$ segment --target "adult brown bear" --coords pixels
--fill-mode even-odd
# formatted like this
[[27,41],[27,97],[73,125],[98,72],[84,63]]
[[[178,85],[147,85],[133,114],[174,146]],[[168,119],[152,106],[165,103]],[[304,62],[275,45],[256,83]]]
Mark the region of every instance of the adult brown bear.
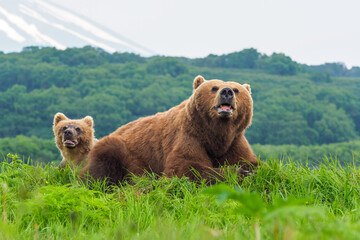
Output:
[[185,176],[191,179],[204,178],[211,182],[215,178],[222,178],[222,172],[219,166],[239,164],[242,169],[248,169],[257,164],[257,159],[244,135],[246,128],[250,126],[253,113],[253,103],[249,84],[241,84],[234,82],[226,82],[219,80],[205,80],[202,76],[198,76],[194,79],[193,86],[194,90],[192,96],[180,104],[167,111],[151,116],[138,119],[119,128],[114,132],[100,140],[89,153],[89,159],[83,173],[88,173],[96,179],[106,179],[111,183],[117,183],[130,173],[138,175],[148,171],[169,176]]

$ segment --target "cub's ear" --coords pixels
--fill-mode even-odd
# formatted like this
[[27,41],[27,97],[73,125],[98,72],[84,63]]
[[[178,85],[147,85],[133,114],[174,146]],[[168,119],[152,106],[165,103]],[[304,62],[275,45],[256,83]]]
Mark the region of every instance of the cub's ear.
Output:
[[243,86],[247,89],[250,94],[251,94],[251,88],[249,84],[243,84]]
[[60,121],[61,121],[69,119],[62,113],[59,112],[55,114],[53,123],[55,127]]
[[90,116],[85,116],[87,117],[83,118],[83,120],[89,127],[93,127],[94,123],[93,118]]
[[193,82],[193,88],[194,90],[198,88],[200,85],[206,81],[204,77],[200,75],[199,75],[196,77],[195,78]]

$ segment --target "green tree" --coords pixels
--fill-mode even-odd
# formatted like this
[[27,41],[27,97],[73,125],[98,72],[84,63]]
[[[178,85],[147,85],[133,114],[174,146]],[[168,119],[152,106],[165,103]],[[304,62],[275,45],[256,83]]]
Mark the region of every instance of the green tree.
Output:
[[293,60],[289,57],[281,53],[274,53],[270,56],[263,56],[257,63],[259,68],[264,70],[269,73],[273,74],[286,75],[294,75],[297,73],[298,67],[296,62],[292,61]]
[[188,71],[187,67],[182,63],[180,61],[170,57],[156,57],[152,59],[148,62],[147,68],[147,72],[152,74],[167,75],[167,74],[171,76],[171,77],[175,77],[181,74],[187,73]]

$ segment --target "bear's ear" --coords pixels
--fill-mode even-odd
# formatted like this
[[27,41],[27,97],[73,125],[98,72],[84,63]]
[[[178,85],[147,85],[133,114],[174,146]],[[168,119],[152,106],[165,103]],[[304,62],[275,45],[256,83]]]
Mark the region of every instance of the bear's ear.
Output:
[[55,127],[60,121],[61,121],[69,119],[62,113],[59,112],[55,114],[54,118],[54,122],[53,123]]
[[87,117],[83,118],[83,120],[89,127],[93,127],[94,124],[93,119],[91,116],[85,116]]
[[243,86],[247,89],[250,94],[251,94],[251,88],[249,84],[243,84]]
[[200,75],[199,75],[196,77],[195,78],[193,82],[193,88],[194,90],[198,88],[200,85],[206,81],[204,77]]

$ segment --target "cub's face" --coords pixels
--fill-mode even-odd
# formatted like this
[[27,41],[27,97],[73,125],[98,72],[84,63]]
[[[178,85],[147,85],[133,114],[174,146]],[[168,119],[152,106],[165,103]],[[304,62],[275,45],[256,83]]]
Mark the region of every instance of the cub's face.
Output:
[[241,84],[234,82],[225,82],[221,80],[210,80],[206,81],[203,77],[200,76],[194,79],[194,98],[197,111],[210,121],[218,119],[218,120],[231,121],[237,124],[247,121],[245,125],[250,126],[253,112],[253,101],[252,101],[250,85],[246,84]]
[[58,147],[63,148],[73,149],[82,144],[86,144],[90,143],[93,139],[94,132],[93,127],[93,119],[89,116],[82,119],[76,120],[69,119],[65,115],[61,113],[57,113],[54,118],[54,123],[53,128],[56,144],[57,142]]

